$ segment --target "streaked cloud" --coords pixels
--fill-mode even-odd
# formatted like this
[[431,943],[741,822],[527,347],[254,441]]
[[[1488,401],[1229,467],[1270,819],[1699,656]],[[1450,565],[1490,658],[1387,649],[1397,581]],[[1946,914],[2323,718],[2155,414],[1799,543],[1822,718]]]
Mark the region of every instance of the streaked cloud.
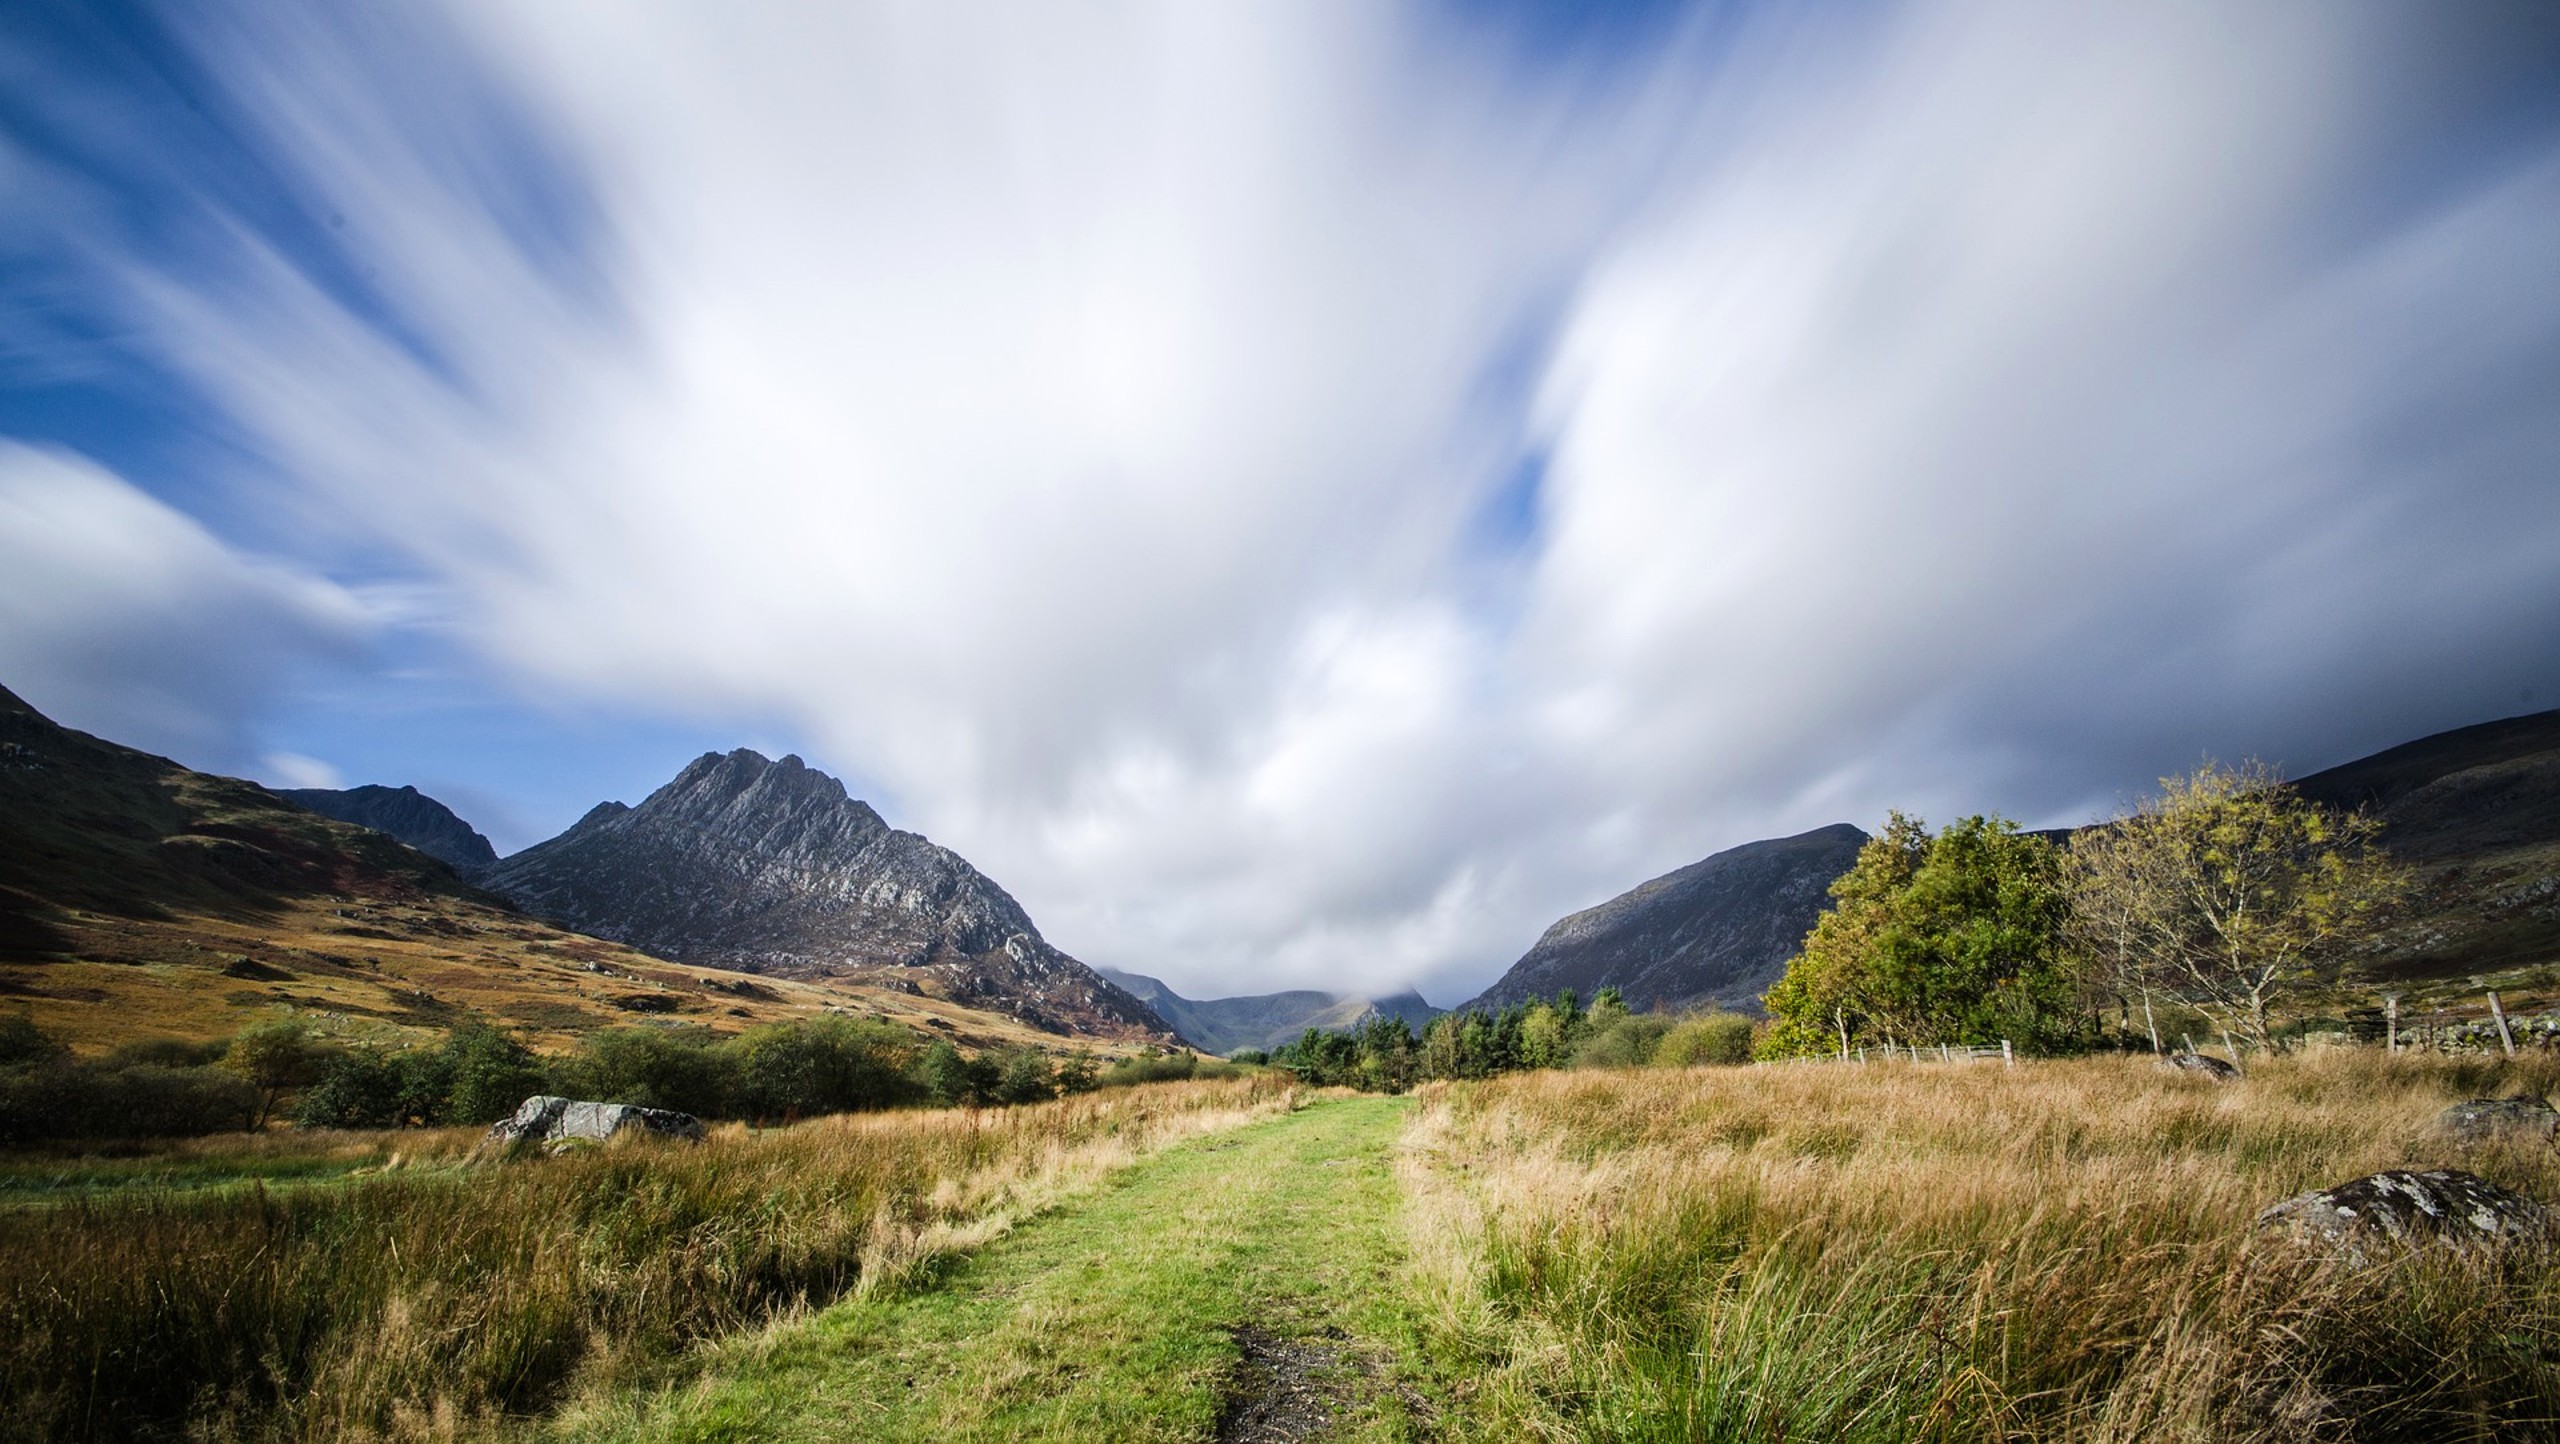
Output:
[[[1554,51],[1544,23],[1368,5],[757,7],[587,3],[170,18],[212,117],[52,118],[55,129],[176,136],[204,174],[118,178],[18,137],[5,195],[87,198],[12,254],[49,257],[65,294],[26,364],[158,376],[192,467],[143,478],[166,502],[53,451],[44,462],[175,517],[241,577],[336,577],[535,695],[743,729],[782,718],[813,754],[1013,888],[1063,947],[1200,992],[1421,981],[1442,1001],[1486,980],[1553,917],[1723,845],[1899,806],[2065,818],[2209,749],[2317,763],[2506,710],[2560,681],[2559,454],[2560,119],[2534,108],[2536,52],[2493,12],[2164,5],[2076,12],[1985,2],[1670,13]],[[0,581],[0,602],[74,642],[120,613]],[[238,623],[271,658],[338,634],[306,598]],[[173,251],[98,220],[137,189],[190,238]],[[210,684],[142,657],[97,671],[190,694]],[[202,692],[207,715],[256,716],[239,686]]]

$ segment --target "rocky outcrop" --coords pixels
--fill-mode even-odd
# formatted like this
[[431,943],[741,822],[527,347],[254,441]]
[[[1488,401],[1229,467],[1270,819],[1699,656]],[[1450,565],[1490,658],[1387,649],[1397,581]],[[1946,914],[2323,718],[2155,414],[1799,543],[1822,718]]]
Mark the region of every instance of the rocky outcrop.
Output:
[[412,786],[396,788],[367,784],[353,789],[279,789],[277,794],[320,815],[384,833],[471,876],[498,860],[491,842],[443,804]]
[[2548,1227],[2548,1212],[2535,1201],[2464,1172],[2391,1170],[2289,1198],[2260,1213],[2258,1227],[2287,1233],[2311,1242],[2353,1244],[2376,1239],[2405,1242],[2439,1241],[2458,1244],[2496,1243],[2540,1234]]
[[1173,1031],[1146,1004],[1044,941],[1017,901],[955,853],[893,827],[836,781],[789,755],[777,762],[743,749],[699,758],[636,807],[601,804],[565,833],[500,861],[481,881],[528,911],[681,962],[796,978],[838,977],[932,994],[1054,1031],[1173,1042]]
[[1586,1002],[1602,987],[1616,986],[1637,1011],[1716,1004],[1752,1012],[1829,902],[1828,888],[1853,864],[1868,835],[1852,825],[1837,824],[1792,837],[1755,842],[1718,853],[1556,923],[1490,989],[1457,1010],[1498,1008],[1574,990]]
[[2537,1098],[2471,1099],[2449,1106],[2438,1115],[2438,1128],[2464,1142],[2485,1142],[2500,1136],[2549,1140],[2560,1127],[2560,1112],[2544,1099]]
[[2176,1053],[2161,1058],[2161,1066],[2173,1070],[2191,1073],[2217,1083],[2233,1080],[2239,1076],[2237,1068],[2226,1060],[2198,1053]]
[[499,1147],[516,1143],[545,1144],[578,1140],[603,1141],[632,1128],[661,1137],[698,1141],[704,1133],[703,1124],[691,1114],[629,1105],[574,1100],[553,1095],[539,1095],[526,1099],[515,1115],[492,1126],[484,1140],[484,1147]]

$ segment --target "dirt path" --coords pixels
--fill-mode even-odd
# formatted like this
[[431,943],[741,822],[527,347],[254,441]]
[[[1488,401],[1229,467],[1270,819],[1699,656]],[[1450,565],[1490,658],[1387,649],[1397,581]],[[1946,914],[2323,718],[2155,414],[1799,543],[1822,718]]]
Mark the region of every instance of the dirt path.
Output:
[[699,1385],[564,1421],[577,1438],[819,1440],[1379,1440],[1415,1437],[1424,1412],[1407,1312],[1389,1151],[1410,1106],[1400,1099],[1335,1100],[1177,1148],[1130,1169],[1101,1191],[1025,1225],[931,1284],[896,1298],[853,1301],[733,1350]]

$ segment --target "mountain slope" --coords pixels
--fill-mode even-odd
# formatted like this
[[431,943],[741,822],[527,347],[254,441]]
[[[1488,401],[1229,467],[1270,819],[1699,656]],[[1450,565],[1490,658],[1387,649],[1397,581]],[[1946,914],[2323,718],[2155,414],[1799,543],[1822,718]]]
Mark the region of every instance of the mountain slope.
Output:
[[322,817],[249,782],[194,772],[175,763],[59,726],[0,689],[0,1011],[26,1011],[45,1032],[91,1052],[145,1037],[222,1038],[263,1017],[292,1013],[326,1036],[393,1044],[427,1038],[464,1019],[488,1018],[546,1046],[635,1020],[700,1023],[721,1030],[836,1010],[878,1015],[975,1045],[1033,1043],[1038,1035],[1006,1019],[900,993],[784,982],[743,985],[734,974],[684,966],[531,920],[465,883],[448,867],[381,833]]
[[1714,1003],[1752,1010],[1828,903],[1828,886],[1849,868],[1868,835],[1849,824],[1836,824],[1796,836],[1750,843],[1708,857],[1557,922],[1491,988],[1458,1009],[1492,1009],[1547,997],[1571,987],[1587,1002],[1602,986],[1616,986],[1637,1011]]
[[635,808],[603,803],[562,835],[504,859],[482,877],[484,884],[538,915],[680,961],[784,977],[846,978],[933,995],[1007,1014],[1039,1029],[1122,1038],[1172,1037],[1170,1028],[1147,1005],[1045,942],[1017,902],[958,855],[888,824],[834,779],[789,756],[776,762],[742,749],[702,756]]
[[1325,1031],[1349,1031],[1375,1015],[1403,1017],[1417,1032],[1441,1012],[1411,991],[1379,998],[1308,990],[1206,1000],[1186,999],[1153,977],[1104,968],[1096,971],[1155,1008],[1189,1044],[1208,1052],[1227,1055],[1244,1048],[1270,1049],[1298,1039],[1309,1027]]
[[2381,979],[2431,978],[2560,960],[2560,711],[2548,711],[2436,734],[2299,779],[2294,786],[2311,799],[2339,807],[2369,806],[2385,821],[2381,844],[2415,874],[2415,895],[2381,937],[2366,971]]
[[366,785],[350,789],[281,789],[276,794],[322,816],[381,832],[448,864],[467,876],[494,863],[498,857],[490,841],[440,802],[419,792],[415,786],[393,787]]

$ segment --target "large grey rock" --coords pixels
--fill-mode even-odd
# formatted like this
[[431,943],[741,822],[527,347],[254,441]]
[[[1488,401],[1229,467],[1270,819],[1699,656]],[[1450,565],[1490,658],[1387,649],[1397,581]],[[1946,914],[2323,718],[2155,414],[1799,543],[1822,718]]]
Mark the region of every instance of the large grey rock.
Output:
[[637,1129],[660,1136],[692,1140],[703,1136],[703,1123],[688,1113],[627,1105],[574,1100],[552,1095],[539,1095],[526,1099],[515,1115],[492,1126],[484,1142],[497,1147],[515,1142],[550,1143],[572,1140],[603,1141],[626,1129]]
[[2484,1142],[2501,1135],[2550,1138],[2560,1126],[2560,1113],[2548,1101],[2538,1098],[2513,1098],[2505,1099],[2473,1099],[2452,1105],[2438,1114],[2438,1127],[2465,1142]]
[[2231,1063],[2222,1059],[2198,1053],[2178,1053],[2166,1056],[2160,1061],[2163,1067],[2197,1074],[2217,1083],[2228,1081],[2238,1077],[2238,1069]]
[[636,807],[602,803],[567,832],[500,861],[479,880],[536,915],[679,962],[790,977],[840,977],[893,988],[903,984],[1052,1031],[1171,1042],[1174,1033],[1149,1006],[1044,940],[1017,901],[957,854],[890,825],[837,781],[788,755],[777,762],[743,749],[700,757]]
[[2257,1221],[2260,1228],[2286,1231],[2307,1240],[2353,1246],[2363,1240],[2379,1238],[2402,1242],[2496,1243],[2542,1233],[2548,1226],[2549,1212],[2535,1201],[2464,1172],[2391,1170],[2287,1199],[2263,1211]]

